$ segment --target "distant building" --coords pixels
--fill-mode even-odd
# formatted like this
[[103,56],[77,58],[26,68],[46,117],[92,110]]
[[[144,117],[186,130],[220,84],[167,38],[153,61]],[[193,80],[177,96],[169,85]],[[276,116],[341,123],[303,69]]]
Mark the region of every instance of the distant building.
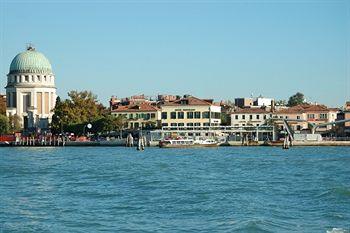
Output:
[[260,97],[258,97],[254,100],[253,105],[254,106],[262,107],[267,106],[265,107],[270,106],[271,106],[272,102],[273,104],[274,99],[270,98]]
[[[349,101],[347,102],[346,102],[344,110],[344,119],[349,120],[350,118],[350,101]],[[345,122],[344,126],[344,130],[345,134],[350,136],[350,122]]]
[[240,108],[259,107],[270,107],[274,100],[275,99],[270,98],[266,98],[261,96],[254,98],[235,98],[235,106],[236,106]]
[[219,104],[215,104],[212,100],[206,100],[187,95],[182,98],[178,98],[174,101],[170,102],[166,102],[160,105],[161,111],[161,120],[162,126],[167,127],[200,127],[219,126],[221,123],[221,108]]
[[242,109],[238,109],[231,113],[231,125],[234,126],[260,126],[266,124],[266,120],[268,119],[272,116],[271,112],[266,110],[266,108],[240,108]]
[[[337,115],[340,109],[333,108],[329,108],[323,105],[314,105],[304,104],[288,108],[281,108],[276,110],[273,106],[271,107],[263,107],[257,108],[253,107],[249,108],[241,108],[237,109],[231,113],[231,126],[260,126],[264,124],[269,123],[269,119],[273,119],[274,121],[280,129],[284,129],[282,119],[295,120],[297,121],[288,121],[288,123],[294,131],[298,132],[305,131],[309,131],[309,123],[320,124],[333,122],[337,120]],[[319,132],[325,132],[332,129],[332,124],[327,126],[320,127],[316,130]],[[282,121],[278,121],[279,118]]]
[[[337,114],[339,111],[339,109],[333,108],[329,108],[324,105],[301,104],[296,106],[285,109],[282,109],[274,113],[274,118],[287,119],[291,119],[304,120],[304,122],[292,122],[288,123],[293,126],[292,127],[295,131],[308,130],[308,123],[320,124],[333,122],[337,120]],[[332,124],[327,126],[320,127],[316,130],[322,133],[333,128]]]
[[121,116],[125,117],[126,123],[125,127],[131,129],[147,128],[149,129],[156,128],[160,127],[161,113],[159,108],[146,103],[140,103],[142,104],[120,105],[114,106],[111,110],[111,114],[115,116]]
[[55,107],[56,94],[55,79],[49,60],[41,53],[37,51],[32,46],[28,46],[27,50],[21,53],[17,54],[11,63],[7,79],[6,93],[7,97],[7,115],[17,115],[19,118],[21,126],[25,129],[48,128],[49,124],[51,121],[53,113],[51,110]]
[[247,108],[253,106],[253,102],[254,102],[252,98],[235,98],[235,106],[239,107],[240,108]]
[[157,97],[157,101],[162,102],[172,102],[181,97],[173,95],[158,95]]

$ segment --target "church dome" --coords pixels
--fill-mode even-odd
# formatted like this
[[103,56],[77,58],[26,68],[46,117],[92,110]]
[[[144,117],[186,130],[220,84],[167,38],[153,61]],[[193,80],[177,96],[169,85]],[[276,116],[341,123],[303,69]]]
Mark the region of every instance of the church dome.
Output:
[[12,60],[9,73],[11,74],[14,73],[26,73],[47,74],[52,74],[52,70],[51,65],[48,59],[41,53],[35,50],[33,47],[29,46],[26,51],[23,52],[16,55],[14,59]]

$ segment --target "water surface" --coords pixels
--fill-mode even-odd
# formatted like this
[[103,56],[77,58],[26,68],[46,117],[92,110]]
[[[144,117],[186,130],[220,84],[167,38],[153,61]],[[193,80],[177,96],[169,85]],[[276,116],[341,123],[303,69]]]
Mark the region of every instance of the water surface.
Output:
[[0,232],[201,232],[350,232],[350,147],[295,147],[289,150],[265,147],[229,147],[214,149],[170,149],[148,148],[143,152],[139,152],[132,148],[67,148],[0,148]]

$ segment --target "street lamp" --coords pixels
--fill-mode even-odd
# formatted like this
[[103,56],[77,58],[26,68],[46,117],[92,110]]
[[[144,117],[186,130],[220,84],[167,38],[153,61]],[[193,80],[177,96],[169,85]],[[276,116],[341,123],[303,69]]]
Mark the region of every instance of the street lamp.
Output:
[[86,124],[88,125],[84,125],[83,131],[83,135],[85,135],[85,128],[88,127],[86,128],[91,129],[92,128],[92,124],[90,123]]

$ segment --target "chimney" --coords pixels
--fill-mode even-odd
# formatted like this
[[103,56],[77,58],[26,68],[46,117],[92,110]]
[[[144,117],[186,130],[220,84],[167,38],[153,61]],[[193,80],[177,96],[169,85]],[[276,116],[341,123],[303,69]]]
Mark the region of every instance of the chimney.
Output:
[[271,102],[271,106],[270,110],[273,114],[275,111],[275,102],[272,98]]

